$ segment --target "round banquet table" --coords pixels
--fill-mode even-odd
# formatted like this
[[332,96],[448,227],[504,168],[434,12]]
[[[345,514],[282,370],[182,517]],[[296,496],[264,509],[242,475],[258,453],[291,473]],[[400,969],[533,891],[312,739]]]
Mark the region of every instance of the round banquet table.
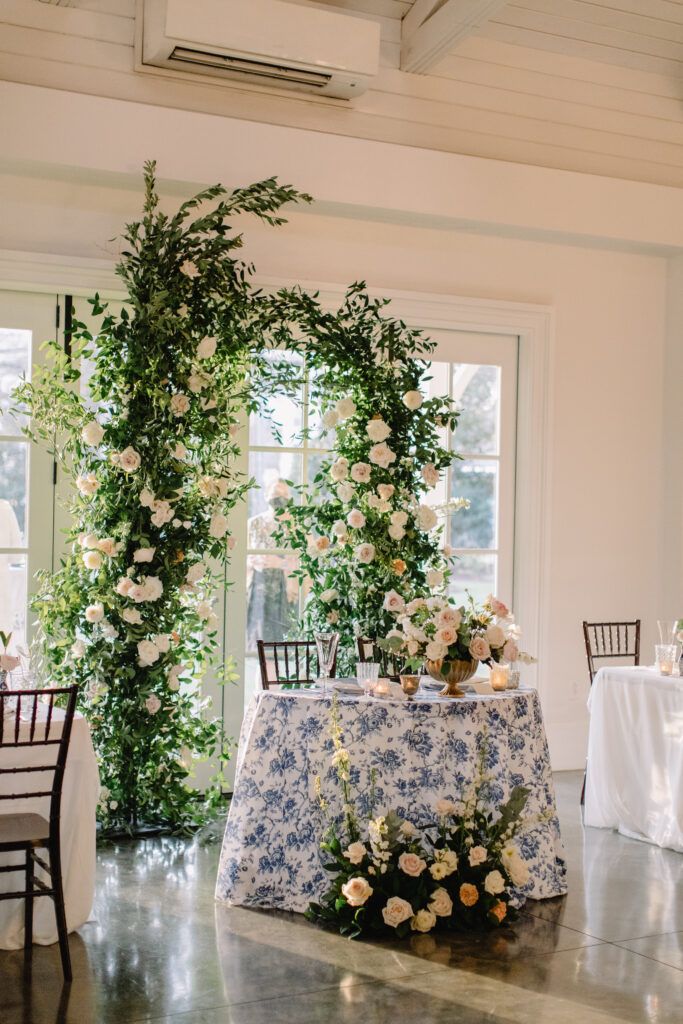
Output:
[[[95,877],[96,806],[99,795],[99,775],[88,724],[80,715],[75,715],[63,781],[61,815],[61,856],[67,926],[70,933],[89,920],[93,902]],[[18,949],[24,946],[24,900],[5,900],[0,902],[0,949]],[[40,897],[34,901],[34,942],[45,946],[58,941],[53,900],[49,897]],[[45,757],[55,757],[57,747],[0,748],[0,766],[5,767],[49,763]],[[2,832],[2,813],[38,813],[49,819],[49,797],[36,800],[0,801],[0,836]],[[44,780],[45,776],[36,772],[32,780],[26,774],[14,781],[11,775],[0,775],[0,784],[3,792],[12,792],[12,785],[24,787],[27,781]],[[7,891],[23,884],[23,872],[0,873],[0,891]],[[21,863],[24,855],[20,853],[0,855],[0,864]],[[55,708],[53,722],[65,713]],[[28,731],[27,722],[20,730]],[[47,850],[40,854],[47,858]],[[40,878],[44,873],[37,868]]]
[[[357,812],[361,818],[368,816],[371,773],[375,772],[375,814],[392,809],[419,826],[434,821],[434,804],[441,796],[456,800],[475,776],[479,746],[485,729],[488,748],[486,771],[491,778],[490,797],[494,807],[507,800],[514,785],[525,785],[530,791],[524,816],[533,823],[517,840],[531,873],[527,886],[516,891],[517,903],[566,893],[566,866],[555,805],[553,784],[538,693],[529,689],[486,696],[472,694],[454,701],[421,692],[415,701],[387,699],[366,701],[354,696],[337,695],[344,746],[349,750]],[[239,742],[234,792],[223,841],[215,898],[233,904],[305,912],[310,900],[318,901],[329,886],[329,874],[324,871],[320,841],[326,826],[315,792],[315,776],[321,776],[323,794],[336,821],[342,818],[342,805],[332,762],[333,747],[329,730],[331,698],[310,690],[270,691],[256,692],[245,715]]]

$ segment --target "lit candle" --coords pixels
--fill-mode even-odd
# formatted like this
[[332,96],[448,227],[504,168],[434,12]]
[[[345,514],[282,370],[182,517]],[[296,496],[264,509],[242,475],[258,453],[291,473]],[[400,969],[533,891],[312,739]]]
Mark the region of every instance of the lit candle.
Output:
[[673,663],[667,660],[659,661],[659,670],[660,674],[667,676],[671,675],[673,670]]
[[499,664],[493,663],[490,668],[490,681],[492,688],[496,691],[502,691],[506,689],[508,680],[509,665],[505,664]]
[[374,689],[374,693],[379,696],[385,696],[389,694],[390,690],[390,682],[388,678],[379,678],[376,683]]

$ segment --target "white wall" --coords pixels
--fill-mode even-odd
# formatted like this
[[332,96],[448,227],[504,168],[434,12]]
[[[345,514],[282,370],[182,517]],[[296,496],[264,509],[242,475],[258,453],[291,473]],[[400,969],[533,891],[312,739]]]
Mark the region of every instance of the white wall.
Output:
[[[364,277],[373,289],[447,294],[550,305],[557,311],[552,380],[550,511],[544,651],[544,711],[555,768],[581,767],[585,756],[587,677],[580,620],[640,616],[645,622],[644,655],[649,658],[657,615],[683,614],[670,603],[680,599],[681,493],[662,489],[674,442],[663,434],[663,383],[670,360],[677,358],[681,311],[666,295],[671,254],[683,249],[681,193],[671,189],[411,149],[149,107],[0,83],[0,92],[11,88],[13,105],[0,116],[12,129],[0,180],[0,249],[105,259],[117,246],[106,241],[139,212],[139,167],[143,156],[158,156],[169,203],[196,183],[223,179],[231,186],[271,172],[325,198],[319,209],[291,213],[290,224],[274,232],[250,220],[245,251],[263,276],[345,284]],[[666,563],[660,544],[664,495],[670,536],[678,529],[677,564]],[[0,269],[0,279],[12,279],[12,254]]]

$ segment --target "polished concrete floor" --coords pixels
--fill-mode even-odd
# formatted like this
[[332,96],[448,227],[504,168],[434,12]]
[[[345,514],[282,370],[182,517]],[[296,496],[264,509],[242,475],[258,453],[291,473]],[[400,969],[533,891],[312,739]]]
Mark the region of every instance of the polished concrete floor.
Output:
[[70,938],[75,978],[70,991],[62,986],[57,947],[35,947],[32,985],[23,984],[21,952],[0,952],[0,1024],[128,1024],[137,1020],[176,1024],[358,1024],[523,1024],[613,1024],[620,1021],[683,1024],[683,856],[607,832],[582,827],[578,804],[581,774],[561,773],[554,777],[569,868],[569,895],[528,905],[514,928],[485,936],[416,935],[402,943],[358,943],[321,931],[298,916],[215,905],[213,895],[219,844],[158,839],[125,844],[99,851],[95,919]]

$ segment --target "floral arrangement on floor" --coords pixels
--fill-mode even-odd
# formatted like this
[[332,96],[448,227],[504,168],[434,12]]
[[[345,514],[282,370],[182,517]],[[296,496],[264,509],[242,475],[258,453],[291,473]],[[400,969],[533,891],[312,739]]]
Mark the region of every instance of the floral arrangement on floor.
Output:
[[[301,487],[303,501],[281,510],[278,543],[299,552],[301,580],[311,581],[305,626],[310,633],[332,627],[341,633],[337,672],[350,671],[357,658],[354,637],[383,638],[393,621],[385,594],[395,590],[404,600],[447,581],[451,554],[442,537],[443,519],[426,497],[455,455],[443,445],[445,429],[454,430],[458,415],[449,397],[425,398],[433,343],[384,313],[385,301],[370,299],[362,283],[351,287],[341,308],[335,312],[322,311],[315,298],[299,293],[281,294],[301,328],[302,338],[298,343],[312,373],[310,407],[321,415],[323,443],[331,449],[311,487]],[[453,511],[468,505],[467,501],[452,502]]]
[[341,934],[353,938],[382,934],[408,935],[411,931],[428,932],[434,929],[485,930],[508,924],[518,916],[511,902],[512,889],[528,882],[528,869],[513,840],[523,826],[521,817],[529,790],[516,785],[507,802],[494,811],[486,804],[486,736],[480,743],[478,772],[468,791],[454,801],[446,797],[435,803],[435,822],[421,826],[404,820],[393,810],[381,816],[372,815],[363,826],[356,815],[350,783],[351,769],[348,751],[344,748],[336,700],[332,704],[333,761],[343,797],[344,823],[341,827],[331,820],[319,778],[315,781],[321,808],[328,817],[328,828],[321,846],[329,858],[324,868],[335,877],[320,903],[311,902],[306,915],[309,920],[335,926]]
[[455,602],[442,593],[418,597],[407,603],[398,592],[386,594],[385,603],[397,620],[397,628],[391,629],[380,643],[383,648],[404,659],[407,666],[417,670],[426,661],[443,661],[443,672],[447,673],[449,664],[456,661],[492,663],[504,661],[512,664],[519,661],[527,665],[536,661],[531,655],[519,649],[521,630],[508,608],[499,600],[490,594],[483,606],[478,607],[470,594],[467,603],[456,608]]
[[[124,237],[128,246],[117,269],[128,289],[128,299],[118,315],[92,299],[93,315],[103,317],[95,339],[81,322],[73,322],[70,357],[56,343],[48,346],[51,362],[14,393],[32,418],[27,434],[49,448],[74,485],[68,551],[56,573],[44,574],[33,604],[41,626],[47,677],[52,684],[80,683],[80,706],[90,721],[103,787],[98,816],[105,828],[134,829],[140,822],[182,830],[202,823],[220,799],[220,778],[204,793],[188,784],[194,759],[206,759],[224,744],[220,721],[210,718],[198,691],[203,673],[216,650],[218,619],[211,599],[233,539],[228,536],[228,514],[249,484],[233,470],[239,414],[256,406],[256,395],[273,389],[258,375],[270,372],[267,364],[252,361],[252,350],[265,348],[271,301],[249,286],[250,267],[235,256],[243,241],[228,221],[250,212],[273,226],[283,222],[277,211],[290,200],[309,199],[271,179],[227,195],[221,186],[206,189],[169,216],[159,211],[153,163],[145,166],[146,197],[143,221],[129,225]],[[79,358],[95,364],[86,395],[80,389]]]

